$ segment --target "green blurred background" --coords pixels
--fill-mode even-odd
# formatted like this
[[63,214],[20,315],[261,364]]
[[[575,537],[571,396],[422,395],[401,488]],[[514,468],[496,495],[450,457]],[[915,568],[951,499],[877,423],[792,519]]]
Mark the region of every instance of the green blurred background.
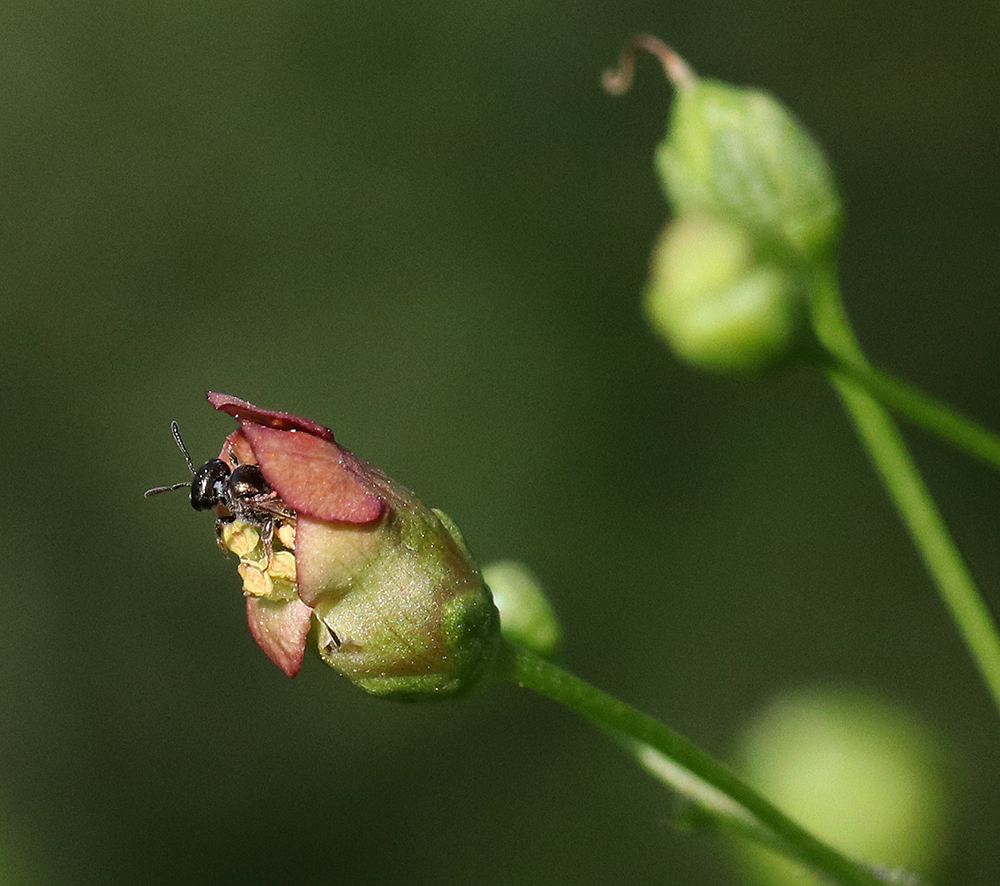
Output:
[[[715,840],[674,831],[667,794],[570,713],[516,689],[493,688],[453,705],[407,707],[367,698],[314,659],[290,682],[252,644],[233,563],[216,550],[210,517],[192,513],[183,494],[143,501],[143,489],[186,477],[167,425],[177,418],[197,463],[215,454],[233,424],[202,401],[207,387],[329,423],[341,441],[453,515],[478,558],[521,557],[542,576],[565,622],[565,664],[725,756],[745,721],[776,691],[808,681],[852,683],[910,707],[952,746],[960,804],[948,884],[999,881],[1000,721],[832,395],[807,372],[753,385],[699,375],[676,363],[642,323],[638,303],[649,247],[666,214],[649,161],[670,99],[656,65],[646,59],[632,94],[614,101],[598,89],[598,75],[636,29],[661,34],[700,71],[773,90],[807,123],[832,156],[848,209],[842,266],[846,302],[872,357],[993,426],[999,426],[997,139],[1000,9],[995,3],[861,2],[374,3],[5,0],[0,10],[0,354],[6,559],[0,682],[0,883],[167,883],[730,884],[739,882]],[[1000,573],[1000,478],[914,432],[914,449],[995,610]]]

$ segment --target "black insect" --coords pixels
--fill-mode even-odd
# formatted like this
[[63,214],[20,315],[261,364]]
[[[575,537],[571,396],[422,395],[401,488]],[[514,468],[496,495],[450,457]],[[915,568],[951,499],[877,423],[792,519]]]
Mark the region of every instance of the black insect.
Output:
[[144,493],[145,497],[190,486],[190,501],[194,510],[214,510],[217,516],[216,529],[220,546],[224,546],[222,539],[223,526],[236,520],[260,526],[264,550],[270,561],[274,532],[279,521],[295,519],[295,512],[288,508],[269,484],[257,464],[240,464],[231,448],[228,454],[234,466],[232,470],[226,462],[218,458],[211,459],[196,470],[175,421],[171,425],[172,434],[193,475],[192,481],[149,489]]

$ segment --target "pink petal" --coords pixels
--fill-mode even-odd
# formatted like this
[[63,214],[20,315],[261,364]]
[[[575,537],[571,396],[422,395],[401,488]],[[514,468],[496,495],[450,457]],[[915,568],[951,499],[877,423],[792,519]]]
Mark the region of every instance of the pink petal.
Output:
[[300,513],[322,520],[364,524],[378,520],[386,511],[387,505],[366,479],[366,473],[374,475],[374,469],[327,439],[307,433],[275,429],[248,421],[241,421],[241,428],[267,481],[289,507]]
[[285,602],[273,602],[254,597],[247,597],[247,617],[252,636],[266,655],[289,677],[295,677],[302,666],[307,638],[311,625],[312,609],[297,599]]
[[278,430],[289,431],[303,431],[314,436],[333,442],[334,436],[331,430],[316,422],[286,413],[262,409],[244,400],[228,395],[215,392],[206,392],[206,399],[216,409],[227,413],[241,422],[251,422]]
[[352,576],[379,555],[380,547],[384,541],[384,524],[380,522],[350,525],[339,524],[299,514],[296,527],[296,564],[297,588],[300,599],[307,605],[315,605],[323,594],[332,589],[345,589],[350,587]]

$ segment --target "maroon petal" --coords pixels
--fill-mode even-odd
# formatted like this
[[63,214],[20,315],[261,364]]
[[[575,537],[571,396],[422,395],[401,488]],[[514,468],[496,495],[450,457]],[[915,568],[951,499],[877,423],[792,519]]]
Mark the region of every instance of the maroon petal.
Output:
[[285,602],[273,602],[254,597],[247,597],[247,617],[252,636],[267,656],[289,677],[295,677],[302,665],[306,643],[311,625],[312,609],[297,599]]
[[256,461],[253,451],[242,430],[238,429],[227,435],[218,457],[225,462],[232,468],[237,464],[252,464]]
[[388,505],[365,479],[365,472],[375,470],[329,440],[305,433],[275,429],[244,420],[241,428],[267,481],[289,507],[298,512],[321,520],[365,524],[380,519]]
[[228,395],[215,392],[206,392],[206,398],[213,407],[230,415],[242,423],[251,422],[278,430],[289,431],[303,431],[314,436],[333,442],[334,436],[331,430],[316,422],[287,413],[262,409],[244,400]]

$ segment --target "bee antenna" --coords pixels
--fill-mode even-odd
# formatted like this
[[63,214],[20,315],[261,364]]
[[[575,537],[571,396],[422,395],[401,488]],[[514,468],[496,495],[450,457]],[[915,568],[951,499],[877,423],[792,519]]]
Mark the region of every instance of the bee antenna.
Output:
[[[176,421],[171,421],[171,432],[176,443],[184,457],[188,467],[192,474],[195,474],[194,466],[188,451],[181,437],[178,425]],[[186,487],[190,487],[193,484],[189,481],[165,486],[157,487],[147,490],[144,494],[144,499],[157,494]]]
[[[176,421],[171,421],[171,429],[174,439],[182,453],[191,472],[194,475],[195,471],[192,460],[180,434],[178,425]],[[189,484],[179,484],[169,487],[163,487],[160,491],[165,491],[169,489],[174,489],[184,485],[191,485]]]
[[153,495],[182,488],[191,486],[191,482],[184,482],[166,486],[157,487],[147,490],[144,494],[144,498],[150,497]]

